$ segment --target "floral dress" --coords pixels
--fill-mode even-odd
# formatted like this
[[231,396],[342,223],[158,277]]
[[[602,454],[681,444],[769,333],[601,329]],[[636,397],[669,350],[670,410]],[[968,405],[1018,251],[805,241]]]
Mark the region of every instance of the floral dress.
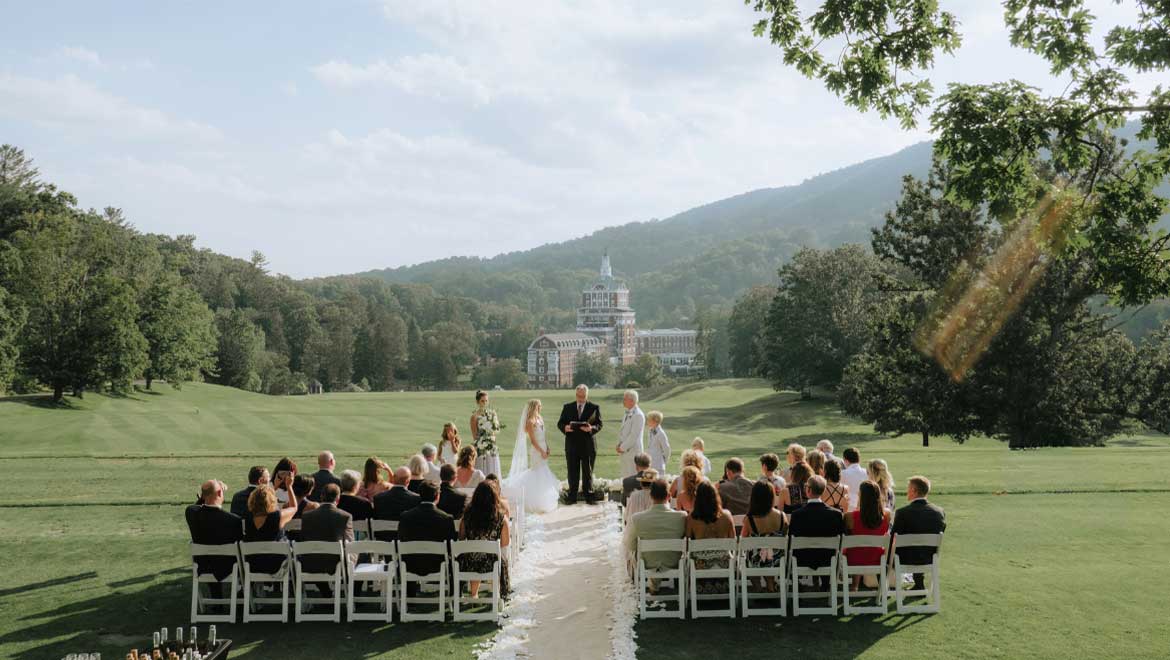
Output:
[[[500,514],[493,522],[491,526],[486,529],[473,529],[468,520],[464,518],[464,540],[483,540],[496,541],[501,539],[503,527],[505,523],[504,517]],[[483,573],[491,573],[496,558],[489,554],[477,553],[468,553],[459,559],[460,570],[468,572]],[[508,564],[501,555],[500,560],[500,596],[507,596],[510,590]]]
[[502,427],[500,423],[498,415],[495,410],[488,408],[477,408],[473,416],[476,422],[476,436],[474,440],[474,445],[477,451],[476,467],[486,475],[494,474],[498,477],[502,478],[500,463],[496,438]]
[[[728,568],[731,557],[727,551],[719,550],[698,551],[691,554],[695,568],[699,570],[721,568]],[[701,578],[696,581],[696,587],[699,594],[708,594],[727,593],[727,580],[718,578]],[[716,538],[722,538],[715,534],[719,522],[717,518],[716,523],[704,523],[705,532],[711,532],[711,536],[691,534],[691,539]]]
[[[785,560],[784,552],[776,553],[769,549],[758,549],[749,551],[745,560],[748,567],[757,568],[769,568],[782,566]],[[787,526],[782,515],[780,528],[772,533],[761,535],[757,532],[755,519],[750,515],[745,517],[745,524],[749,525],[752,531],[752,536],[775,537],[783,538],[787,531]]]

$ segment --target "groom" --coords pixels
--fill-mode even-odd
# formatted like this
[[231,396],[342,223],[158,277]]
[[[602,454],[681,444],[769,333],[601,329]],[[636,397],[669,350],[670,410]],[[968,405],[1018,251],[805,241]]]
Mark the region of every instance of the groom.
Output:
[[583,384],[576,387],[576,401],[566,404],[563,408],[557,426],[566,436],[566,456],[568,464],[568,504],[575,504],[577,500],[579,479],[586,502],[592,503],[592,470],[596,455],[596,446],[594,437],[602,428],[600,408],[595,404],[588,401],[588,387]]

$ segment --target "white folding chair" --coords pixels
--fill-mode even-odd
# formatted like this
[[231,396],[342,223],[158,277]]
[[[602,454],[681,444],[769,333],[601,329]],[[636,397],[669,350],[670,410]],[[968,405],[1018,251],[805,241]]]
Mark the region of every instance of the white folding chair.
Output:
[[[264,542],[240,542],[240,551],[243,558],[244,586],[243,622],[262,621],[288,622],[288,596],[291,567],[291,549],[287,541],[266,541]],[[254,572],[248,562],[248,558],[261,555],[282,556],[283,560],[278,570],[273,573]],[[254,585],[272,585],[279,585],[280,593],[278,598],[253,596]],[[277,604],[281,605],[280,614],[265,614],[252,611],[257,605]]]
[[[387,520],[369,519],[369,523],[371,539],[389,541],[397,538],[397,534],[400,522]],[[389,532],[389,538],[385,539],[377,538],[380,532]]]
[[[787,612],[786,556],[787,538],[779,536],[740,537],[738,554],[742,613],[745,618],[754,615],[776,615],[785,616]],[[771,552],[774,558],[779,558],[777,565],[769,567],[752,567],[747,564],[752,553],[761,552]],[[772,578],[778,588],[777,592],[751,590],[752,578]],[[751,607],[752,600],[758,601],[765,600],[779,601],[779,607]]]
[[[453,617],[455,621],[498,621],[501,614],[502,581],[501,581],[503,557],[499,541],[477,540],[463,540],[451,542],[451,556],[453,572]],[[470,553],[490,555],[494,557],[491,571],[484,573],[465,571],[460,566],[459,557]],[[469,595],[464,596],[462,590],[463,582],[480,581],[480,595],[474,598]],[[489,604],[490,608],[487,612],[468,612],[464,606],[477,606]],[[490,582],[490,597],[483,597],[484,584]]]
[[364,519],[366,520],[353,521],[354,540],[359,541],[370,540],[371,538],[369,523],[370,523],[369,519]]
[[[692,618],[728,616],[732,618],[736,617],[736,582],[735,575],[737,560],[737,540],[733,538],[722,538],[718,539],[693,539],[689,541],[687,549],[688,557],[687,571],[688,575]],[[695,559],[698,553],[726,552],[727,558],[726,567],[700,569],[696,567]],[[700,594],[697,586],[700,579],[715,579],[727,582],[727,593]],[[701,600],[727,600],[727,608],[700,610],[697,603]]]
[[[234,622],[236,617],[237,597],[240,570],[239,563],[239,550],[235,542],[227,544],[208,545],[191,543],[190,548],[192,559],[192,578],[191,623],[201,623]],[[200,574],[197,561],[201,557],[229,557],[234,561],[230,578],[220,581],[211,573]],[[228,590],[228,596],[216,598],[202,595],[201,585],[216,585]],[[227,614],[209,614],[203,613],[206,607],[227,607]]]
[[[841,541],[841,586],[844,615],[862,614],[888,614],[888,574],[884,555],[878,565],[850,565],[845,550],[852,548],[879,548],[884,551],[889,547],[890,536],[886,535],[844,535]],[[850,591],[853,576],[875,575],[878,580],[877,590],[860,588],[856,591]],[[875,599],[875,604],[871,606],[860,606],[851,604],[850,597],[855,599],[871,597]]]
[[[394,542],[366,540],[345,543],[345,549],[348,554],[369,558],[368,562],[357,563],[349,572],[349,578],[347,588],[347,621],[367,620],[390,622],[392,618],[394,595],[394,587],[398,570],[398,560]],[[380,589],[380,596],[357,596],[358,588],[363,585],[375,585],[375,590]],[[362,604],[377,604],[381,606],[381,612],[360,612],[357,607]]]
[[[399,565],[400,620],[404,622],[411,621],[445,621],[445,606],[448,590],[447,542],[417,541],[402,542],[398,541]],[[405,557],[418,555],[443,557],[437,572],[424,575],[417,575],[408,570]],[[426,604],[436,606],[436,612],[420,613],[412,613],[409,608],[409,604]],[[434,596],[423,595],[421,589],[425,586],[438,587]],[[408,596],[408,586],[413,583],[420,587],[420,593],[414,596]]]
[[745,521],[745,515],[732,515],[733,524],[737,537],[741,530]]
[[[295,621],[330,621],[340,624],[342,608],[342,593],[346,582],[344,578],[346,565],[346,558],[342,541],[293,541],[292,546],[293,557],[296,563],[295,578]],[[326,573],[310,572],[305,569],[304,561],[309,555],[314,559],[327,557],[337,559],[337,563],[332,572]],[[332,597],[310,597],[305,590],[312,583],[332,583]],[[330,613],[312,614],[312,605],[331,604],[333,609]]]
[[[802,614],[820,614],[837,615],[838,582],[837,575],[840,535],[831,537],[790,537],[789,554],[789,572],[792,581],[793,615],[798,616]],[[829,598],[829,607],[802,607],[800,602],[801,594],[799,582],[800,577],[828,577],[829,591],[806,591],[803,595],[807,598]],[[804,567],[799,564],[796,556],[797,550],[832,550],[832,556],[828,565],[818,568]]]
[[[895,591],[895,604],[897,613],[938,613],[941,608],[941,596],[939,580],[939,551],[943,536],[942,532],[937,534],[900,534],[894,536],[894,547],[905,549],[910,548],[933,549],[930,564],[903,564],[895,551],[894,555]],[[923,589],[904,588],[901,577],[905,573],[930,575],[930,585]],[[919,605],[910,605],[905,603],[904,598],[926,596],[927,603]]]
[[[656,540],[638,539],[635,560],[635,576],[639,591],[639,612],[641,618],[673,618],[684,619],[686,614],[686,581],[687,539],[662,539]],[[678,552],[678,561],[676,567],[651,569],[646,566],[644,555],[650,552]],[[665,580],[673,580],[676,585],[676,595],[662,595],[649,593],[647,586],[650,579],[658,580],[660,584]],[[649,609],[652,603],[667,604],[674,600],[677,607],[673,610],[666,607],[659,609]]]

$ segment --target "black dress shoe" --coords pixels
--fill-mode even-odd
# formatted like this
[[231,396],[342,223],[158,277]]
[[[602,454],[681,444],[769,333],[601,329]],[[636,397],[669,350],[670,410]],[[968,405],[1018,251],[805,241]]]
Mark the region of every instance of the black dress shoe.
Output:
[[575,498],[567,498],[565,502],[565,505],[575,505],[577,502],[577,498],[573,497]]

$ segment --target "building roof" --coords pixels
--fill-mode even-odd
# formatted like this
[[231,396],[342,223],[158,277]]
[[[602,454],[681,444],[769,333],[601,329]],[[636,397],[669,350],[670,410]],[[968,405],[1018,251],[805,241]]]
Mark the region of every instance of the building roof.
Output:
[[664,336],[697,336],[697,330],[687,330],[676,328],[662,329],[638,330],[635,335],[639,337]]
[[558,347],[567,347],[577,342],[582,346],[598,346],[604,343],[601,339],[581,332],[573,332],[569,333],[551,333],[538,336],[530,345],[529,348],[533,348],[543,339],[547,339]]

